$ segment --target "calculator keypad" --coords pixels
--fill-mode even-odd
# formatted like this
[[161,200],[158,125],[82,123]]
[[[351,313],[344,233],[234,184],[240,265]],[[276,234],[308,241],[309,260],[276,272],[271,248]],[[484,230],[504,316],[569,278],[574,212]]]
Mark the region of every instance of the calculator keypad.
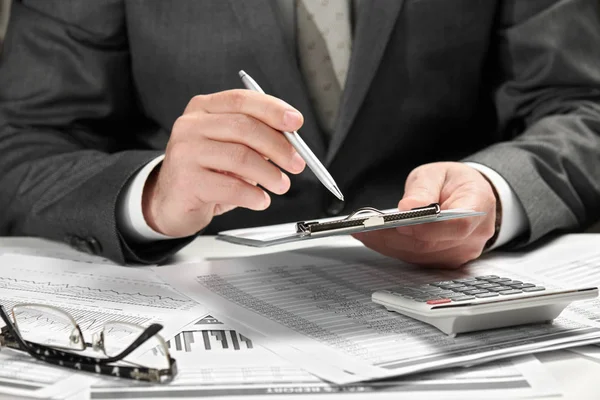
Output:
[[543,291],[545,288],[534,284],[511,279],[494,275],[488,275],[469,278],[436,282],[430,284],[400,287],[391,291],[396,295],[419,302],[423,302],[432,305],[463,301],[513,295],[522,293]]

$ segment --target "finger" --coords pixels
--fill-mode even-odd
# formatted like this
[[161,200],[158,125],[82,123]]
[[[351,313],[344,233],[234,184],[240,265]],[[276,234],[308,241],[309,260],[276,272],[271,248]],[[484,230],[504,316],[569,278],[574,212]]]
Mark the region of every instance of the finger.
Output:
[[417,253],[399,250],[390,246],[389,242],[372,237],[366,237],[360,241],[366,246],[371,249],[387,256],[399,259],[405,262],[413,264],[433,267],[456,268],[461,266],[470,261],[475,259],[480,256],[483,247],[478,244],[461,245],[443,250],[427,253]]
[[456,241],[462,241],[469,237],[479,226],[483,222],[482,217],[478,216],[461,218],[451,220],[438,222],[429,224],[423,224],[396,228],[396,232],[403,236],[413,238],[420,241],[429,242]]
[[215,207],[214,211],[214,215],[217,216],[221,215],[234,209],[237,208],[237,207],[233,205],[221,204],[217,204]]
[[378,241],[386,244],[390,249],[399,251],[417,253],[417,254],[428,253],[444,250],[460,245],[462,243],[453,240],[441,241],[428,241],[420,240],[412,236],[400,235],[394,228],[355,234],[355,238],[361,241],[365,240]]
[[425,224],[408,227],[401,227],[397,228],[398,233],[416,238],[425,241],[456,240],[464,240],[470,236],[477,230],[482,228],[487,231],[492,231],[495,224],[496,200],[492,190],[487,191],[478,186],[473,184],[470,188],[464,185],[464,190],[455,190],[446,201],[442,204],[442,208],[447,209],[461,208],[486,212],[484,216],[475,216],[439,222],[434,224]]
[[279,132],[255,118],[246,115],[238,114],[224,114],[211,116],[204,121],[202,134],[206,137],[216,141],[237,143],[242,144],[253,149],[265,158],[270,160],[288,172],[296,174],[302,172],[305,167],[305,162],[285,137]]
[[258,185],[256,184],[258,183],[242,176],[240,176],[232,172],[218,170],[214,172],[216,172],[232,176],[233,177],[244,180],[246,182],[254,186]]
[[195,96],[190,102],[184,113],[199,111],[215,114],[245,114],[253,117],[280,131],[294,131],[299,129],[304,122],[302,114],[297,110],[282,100],[272,96],[248,90],[240,89],[236,89],[205,95]]
[[271,201],[269,195],[263,190],[244,181],[234,177],[214,172],[206,169],[202,169],[201,173],[198,174],[199,178],[196,187],[195,195],[198,200],[204,203],[209,203],[224,204],[246,208],[254,210],[263,210],[269,207]]
[[399,258],[409,263],[423,266],[441,268],[457,268],[463,266],[469,262],[478,258],[481,254],[481,247],[466,244],[437,252],[424,254],[414,254],[408,253],[400,255]]
[[271,163],[267,161],[260,155],[256,152],[248,147],[240,144],[220,142],[208,140],[202,143],[198,150],[198,161],[201,166],[212,170],[221,171],[234,174],[250,181],[257,183],[273,193],[282,194],[288,191],[290,187],[290,179],[281,170]]
[[412,171],[406,179],[404,195],[398,206],[399,210],[408,210],[413,208],[426,206],[432,203],[438,203],[440,200],[440,194],[444,184],[445,178],[445,170],[434,166],[427,165],[418,168]]

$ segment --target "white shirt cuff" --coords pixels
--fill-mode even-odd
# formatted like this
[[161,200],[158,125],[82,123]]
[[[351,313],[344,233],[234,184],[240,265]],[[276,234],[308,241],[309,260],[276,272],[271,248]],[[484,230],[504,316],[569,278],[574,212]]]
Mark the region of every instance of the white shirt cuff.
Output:
[[467,162],[465,164],[477,170],[481,173],[485,175],[495,188],[501,204],[502,213],[500,227],[497,239],[492,245],[489,250],[499,247],[517,237],[528,229],[528,223],[525,211],[523,207],[515,193],[503,177],[491,168],[477,163]]
[[143,215],[142,200],[144,187],[147,180],[152,171],[163,161],[164,155],[156,158],[147,164],[132,177],[127,183],[123,190],[117,205],[117,225],[122,235],[127,239],[136,242],[147,242],[159,240],[175,239],[175,237],[164,235],[152,229],[147,223]]

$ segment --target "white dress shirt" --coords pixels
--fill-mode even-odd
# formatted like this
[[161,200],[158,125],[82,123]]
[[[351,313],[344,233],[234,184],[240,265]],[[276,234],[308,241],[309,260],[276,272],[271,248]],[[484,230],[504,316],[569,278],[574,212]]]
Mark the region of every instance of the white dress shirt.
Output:
[[[143,214],[142,205],[142,196],[145,183],[153,169],[157,167],[163,160],[164,156],[159,156],[142,168],[126,185],[117,205],[117,222],[120,232],[129,240],[136,242],[149,242],[158,240],[175,239],[175,237],[167,236],[155,231],[147,224]],[[524,209],[514,192],[506,181],[495,171],[483,165],[469,162],[465,164],[477,170],[488,178],[495,188],[501,204],[502,212],[500,227],[496,240],[488,250],[496,248],[510,241],[526,231],[528,224]]]

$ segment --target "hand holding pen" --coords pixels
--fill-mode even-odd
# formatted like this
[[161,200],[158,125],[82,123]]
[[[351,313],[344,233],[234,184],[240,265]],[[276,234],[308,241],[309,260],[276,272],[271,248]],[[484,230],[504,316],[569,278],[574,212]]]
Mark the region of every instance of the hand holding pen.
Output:
[[271,200],[269,192],[279,195],[289,191],[290,179],[282,170],[294,174],[302,172],[306,165],[305,161],[282,132],[294,132],[303,125],[303,117],[299,112],[283,101],[274,97],[249,90],[238,89],[197,96],[190,101],[183,114],[175,122],[162,164],[151,173],[143,189],[143,216],[139,216],[156,232],[173,237],[181,237],[194,234],[208,225],[214,216],[222,214],[237,207],[243,207],[254,210],[263,210],[269,207]]
[[[323,185],[333,194],[343,202],[344,197],[333,178],[324,166],[301,138],[296,131],[283,131],[282,133],[306,162],[308,166]],[[264,94],[264,92],[260,87],[248,74],[240,70],[239,75],[247,89],[255,91]]]

